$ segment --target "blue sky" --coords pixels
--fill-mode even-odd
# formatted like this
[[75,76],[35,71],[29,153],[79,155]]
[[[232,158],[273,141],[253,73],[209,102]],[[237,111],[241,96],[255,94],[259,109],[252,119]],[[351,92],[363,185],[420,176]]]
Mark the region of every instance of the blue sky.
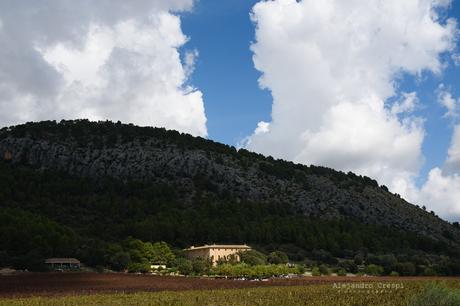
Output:
[[249,13],[256,1],[247,1],[243,0],[227,1],[200,0],[196,3],[193,11],[182,15],[182,30],[190,39],[183,49],[198,49],[199,55],[195,69],[190,81],[195,86],[203,91],[206,108],[207,123],[209,138],[234,146],[239,141],[252,133],[260,120],[270,120],[272,100],[269,90],[261,90],[258,85],[259,72],[255,69],[252,59],[252,53],[249,48],[251,43],[254,39],[254,26],[250,19]]

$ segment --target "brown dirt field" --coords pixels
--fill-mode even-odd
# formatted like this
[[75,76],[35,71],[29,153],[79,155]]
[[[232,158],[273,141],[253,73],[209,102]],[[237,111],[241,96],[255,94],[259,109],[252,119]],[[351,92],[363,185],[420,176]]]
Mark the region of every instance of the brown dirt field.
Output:
[[271,279],[267,281],[257,281],[222,279],[142,275],[117,273],[109,274],[85,273],[25,273],[5,276],[0,276],[0,298],[5,297],[67,295],[123,292],[179,290],[199,290],[229,288],[238,288],[268,286],[283,286],[304,285],[323,284],[337,282],[370,281],[426,280],[456,279],[460,281],[460,278],[422,277],[341,277],[331,276],[294,278],[290,279]]

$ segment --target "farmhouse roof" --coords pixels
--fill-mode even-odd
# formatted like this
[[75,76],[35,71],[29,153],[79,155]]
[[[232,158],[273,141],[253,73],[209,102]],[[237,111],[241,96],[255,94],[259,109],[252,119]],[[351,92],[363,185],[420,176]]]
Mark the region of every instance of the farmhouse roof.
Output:
[[192,246],[189,248],[185,249],[185,251],[190,251],[192,250],[217,248],[222,249],[249,249],[251,248],[247,245],[246,244],[242,245],[227,245],[217,244],[213,244],[211,245],[196,246]]
[[45,262],[47,264],[80,264],[80,262],[78,259],[72,258],[48,258],[50,259],[46,259]]

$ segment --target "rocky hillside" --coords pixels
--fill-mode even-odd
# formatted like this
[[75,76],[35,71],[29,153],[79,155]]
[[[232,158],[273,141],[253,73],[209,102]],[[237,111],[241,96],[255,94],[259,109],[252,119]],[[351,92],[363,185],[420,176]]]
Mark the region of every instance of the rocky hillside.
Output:
[[77,177],[104,178],[109,177],[124,181],[144,181],[173,184],[184,203],[192,203],[200,189],[221,198],[232,199],[236,202],[244,201],[284,204],[294,208],[296,212],[308,217],[328,220],[351,219],[367,224],[387,226],[429,237],[455,246],[460,246],[460,231],[449,223],[389,192],[385,186],[379,186],[375,180],[350,173],[347,174],[322,167],[300,165],[264,156],[173,131],[107,122],[94,123],[84,120],[72,121],[30,123],[0,130],[0,155],[5,162],[15,165],[26,165],[39,170],[58,170]]

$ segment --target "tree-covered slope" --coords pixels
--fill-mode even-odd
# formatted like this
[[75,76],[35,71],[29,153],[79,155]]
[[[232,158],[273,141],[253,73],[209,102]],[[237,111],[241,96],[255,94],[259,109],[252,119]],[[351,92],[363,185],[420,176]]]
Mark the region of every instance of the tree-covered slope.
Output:
[[[282,246],[295,260],[315,256],[317,250],[324,250],[337,257],[352,256],[364,250],[380,254],[418,252],[456,257],[460,243],[460,229],[391,193],[372,179],[321,167],[299,165],[227,146],[204,139],[156,128],[138,127],[119,123],[79,121],[71,121],[30,123],[0,130],[0,207],[11,209],[7,215],[29,213],[49,219],[75,234],[74,244],[68,243],[62,247],[68,253],[70,248],[82,258],[99,258],[95,254],[103,253],[103,242],[120,241],[131,236],[147,241],[165,241],[177,247],[209,242],[246,242],[268,250]],[[59,248],[53,248],[52,255],[59,255]]]

